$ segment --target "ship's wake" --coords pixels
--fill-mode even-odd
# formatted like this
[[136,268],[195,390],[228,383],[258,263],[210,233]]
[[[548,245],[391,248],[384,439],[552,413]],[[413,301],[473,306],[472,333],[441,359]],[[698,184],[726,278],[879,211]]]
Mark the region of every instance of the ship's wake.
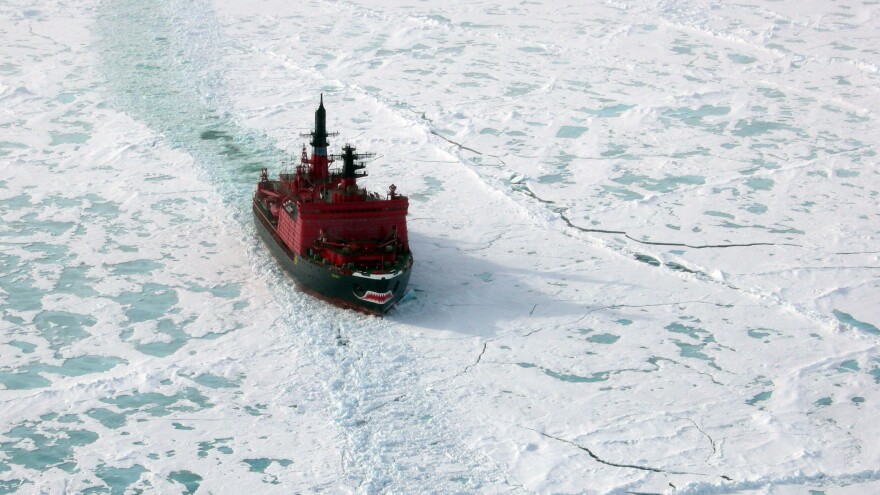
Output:
[[[507,484],[505,470],[464,446],[452,425],[447,424],[443,411],[449,406],[421,385],[420,365],[406,339],[396,335],[395,326],[389,321],[331,308],[300,293],[262,249],[249,220],[250,196],[260,168],[276,166],[285,160],[285,155],[268,136],[248,129],[236,122],[231,96],[226,93],[222,52],[230,48],[221,36],[210,6],[202,2],[174,1],[159,5],[125,1],[103,3],[98,25],[103,68],[117,106],[161,134],[170,145],[191,155],[203,176],[220,195],[251,258],[255,272],[266,275],[275,300],[285,309],[282,324],[310,361],[313,374],[302,378],[319,382],[324,396],[318,399],[332,415],[344,441],[338,484],[374,494],[387,488],[412,493],[430,485],[442,493],[464,488]],[[345,336],[345,345],[340,345],[340,334]]]

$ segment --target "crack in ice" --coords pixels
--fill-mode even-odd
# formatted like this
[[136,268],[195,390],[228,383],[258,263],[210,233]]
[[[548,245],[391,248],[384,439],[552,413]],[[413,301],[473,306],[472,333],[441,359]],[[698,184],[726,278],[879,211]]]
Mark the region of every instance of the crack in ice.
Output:
[[476,360],[473,364],[466,366],[462,372],[462,374],[466,373],[472,368],[480,364],[481,360],[487,349],[488,342],[484,342],[482,349]]
[[558,215],[568,226],[583,232],[592,233],[601,233],[621,235],[631,240],[642,244],[658,246],[685,247],[695,249],[725,248],[742,247],[769,246],[786,246],[803,247],[802,245],[791,243],[772,243],[766,242],[744,243],[715,244],[693,245],[682,243],[651,241],[641,240],[631,236],[626,231],[587,228],[576,225],[568,218],[563,213]]
[[501,164],[506,165],[503,159],[499,156],[481,152],[450,139],[444,136],[433,129],[429,129],[429,132],[434,135],[437,136],[451,144],[455,145],[461,149],[469,151],[481,156],[484,155],[492,157],[497,159]]
[[645,466],[633,464],[625,464],[608,461],[598,456],[589,448],[569,440],[551,435],[541,431],[527,427],[522,428],[535,432],[540,435],[575,447],[587,453],[593,459],[599,463],[613,467],[626,468],[662,474],[709,476],[716,476],[729,481],[732,479],[724,475],[713,475],[702,473],[666,470],[649,466]]
[[715,440],[703,430],[697,422],[692,419],[688,418],[683,418],[690,422],[709,440],[713,450],[711,454],[705,458],[708,463],[709,458],[717,453],[717,448]]

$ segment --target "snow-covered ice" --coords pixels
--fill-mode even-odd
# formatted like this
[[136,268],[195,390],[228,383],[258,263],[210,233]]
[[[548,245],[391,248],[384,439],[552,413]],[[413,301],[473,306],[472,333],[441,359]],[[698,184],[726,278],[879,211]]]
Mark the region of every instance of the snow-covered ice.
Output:
[[[880,493],[880,429],[876,421],[880,392],[880,195],[877,136],[880,101],[880,4],[872,1],[742,2],[683,1],[483,2],[450,5],[416,0],[261,2],[218,0],[28,2],[13,0],[0,6],[0,493],[699,493],[836,494]],[[347,142],[379,154],[365,183],[377,191],[393,182],[409,198],[414,297],[382,319],[336,309],[299,292],[264,249],[251,225],[249,200],[259,169],[297,160],[319,95],[323,93],[336,148]]]

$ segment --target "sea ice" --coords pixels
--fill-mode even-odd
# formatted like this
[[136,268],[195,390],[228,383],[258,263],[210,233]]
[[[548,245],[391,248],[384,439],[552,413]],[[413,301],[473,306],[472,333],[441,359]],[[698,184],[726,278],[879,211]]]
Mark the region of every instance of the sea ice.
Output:
[[[875,414],[880,389],[877,141],[880,8],[870,2],[607,2],[480,2],[458,5],[406,0],[297,2],[79,0],[66,4],[14,1],[0,5],[3,58],[0,62],[0,402],[0,492],[187,493],[869,493],[880,490],[880,452]],[[382,320],[331,307],[298,291],[254,234],[248,201],[260,168],[277,172],[297,160],[320,92],[339,147],[346,142],[380,154],[364,184],[379,191],[393,182],[410,199],[409,229],[415,260],[410,298]]]

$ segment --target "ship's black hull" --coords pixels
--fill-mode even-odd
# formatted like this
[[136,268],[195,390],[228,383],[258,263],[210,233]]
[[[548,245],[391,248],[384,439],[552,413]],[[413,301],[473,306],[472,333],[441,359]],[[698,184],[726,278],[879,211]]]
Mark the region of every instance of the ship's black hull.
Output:
[[412,261],[411,255],[405,268],[396,274],[382,277],[342,273],[331,265],[326,265],[294,253],[285,246],[262,210],[254,203],[253,210],[256,228],[262,239],[279,262],[301,288],[314,295],[335,304],[375,314],[384,314],[404,296],[411,273]]

